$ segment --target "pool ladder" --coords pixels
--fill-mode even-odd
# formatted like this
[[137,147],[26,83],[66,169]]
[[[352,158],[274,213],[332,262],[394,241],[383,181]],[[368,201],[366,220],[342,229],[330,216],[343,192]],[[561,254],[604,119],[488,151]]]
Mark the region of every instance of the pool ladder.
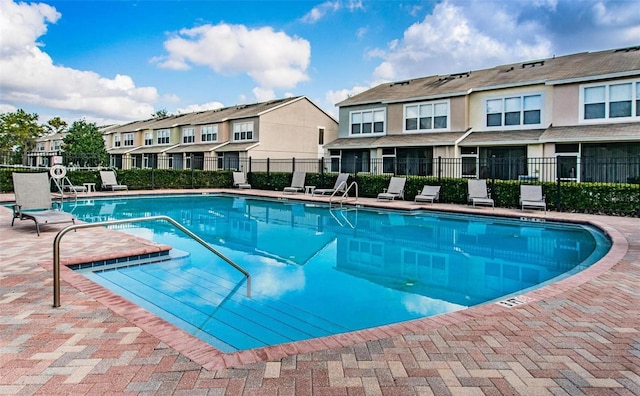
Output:
[[247,297],[251,297],[251,277],[248,271],[247,271],[239,265],[235,263],[195,234],[170,217],[162,215],[148,217],[114,220],[91,223],[76,224],[66,227],[59,232],[54,239],[53,244],[53,307],[60,307],[60,242],[63,236],[70,231],[80,229],[137,222],[156,221],[163,220],[171,224],[183,232],[227,263],[243,274],[247,281]]
[[341,209],[343,204],[349,197],[349,191],[353,189],[355,190],[355,199],[357,202],[358,196],[358,186],[357,184],[354,180],[340,195],[336,195],[341,192],[339,188],[334,191],[331,195],[329,199],[329,206],[331,210],[333,203],[333,198],[337,196],[339,197],[339,201],[340,207]]

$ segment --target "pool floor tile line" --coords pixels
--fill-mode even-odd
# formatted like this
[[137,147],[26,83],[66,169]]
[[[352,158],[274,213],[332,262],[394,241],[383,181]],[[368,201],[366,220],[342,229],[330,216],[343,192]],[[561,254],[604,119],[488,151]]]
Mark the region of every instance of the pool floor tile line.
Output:
[[[224,355],[147,313],[67,269],[63,269],[62,308],[52,308],[51,256],[53,238],[61,226],[46,226],[37,238],[33,223],[21,222],[10,228],[11,211],[0,206],[0,394],[217,394],[240,395],[267,394],[382,394],[524,394],[640,394],[640,219],[547,212],[546,219],[593,222],[610,232],[615,246],[603,260],[580,274],[524,295],[532,300],[512,308],[489,304],[453,313],[331,337]],[[92,229],[66,235],[61,250],[71,258],[82,260],[120,249],[124,236],[105,238],[105,230]],[[465,206],[430,204],[423,209],[517,216],[524,214],[515,209],[474,210]],[[365,203],[387,208],[416,209],[414,202],[382,203],[361,199]],[[131,249],[144,248],[145,241],[125,240]],[[262,194],[276,198],[281,194],[242,190],[245,195]],[[326,202],[319,198],[301,195],[286,198]],[[529,211],[524,216],[541,216]],[[0,196],[5,202],[13,197]]]

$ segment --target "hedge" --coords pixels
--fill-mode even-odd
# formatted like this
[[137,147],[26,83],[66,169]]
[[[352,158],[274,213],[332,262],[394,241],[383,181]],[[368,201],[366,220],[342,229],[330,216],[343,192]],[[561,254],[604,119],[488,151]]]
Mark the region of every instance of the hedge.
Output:
[[[542,185],[547,204],[549,210],[583,213],[639,217],[640,213],[640,188],[639,184],[581,183],[562,182],[559,187],[555,182],[537,183]],[[213,188],[231,188],[233,183],[232,172],[225,171],[143,169],[117,170],[117,177],[119,182],[128,186],[130,190]],[[441,185],[440,203],[467,204],[467,180],[463,179],[408,176],[405,188],[405,200],[412,200],[424,185]],[[487,185],[492,189],[491,194],[497,207],[518,208],[519,190],[520,182],[508,180],[488,180]],[[281,191],[291,183],[292,174],[288,172],[253,172],[248,174],[248,181],[254,189]],[[349,178],[349,183],[357,181],[359,197],[375,197],[389,185],[390,176],[360,173]],[[91,170],[69,170],[66,175],[75,186],[84,183],[96,183],[99,189],[100,183],[99,171]],[[332,188],[338,175],[337,173],[307,173],[305,183],[320,188]],[[0,171],[0,192],[13,192],[11,173],[13,169],[3,167]]]

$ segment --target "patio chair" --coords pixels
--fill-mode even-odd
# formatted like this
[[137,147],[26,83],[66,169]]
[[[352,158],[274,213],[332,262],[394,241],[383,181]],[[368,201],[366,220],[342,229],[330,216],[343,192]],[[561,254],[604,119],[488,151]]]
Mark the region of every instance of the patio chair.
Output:
[[250,184],[246,182],[246,177],[244,173],[245,172],[233,172],[233,177],[234,181],[233,186],[238,188],[241,189],[251,189],[251,185]]
[[304,185],[306,177],[306,172],[297,171],[293,173],[292,179],[291,186],[284,188],[283,193],[295,193],[299,192],[304,191]]
[[471,179],[468,182],[468,202],[472,203],[474,207],[477,205],[489,205],[494,207],[494,200],[490,198],[487,187],[486,180],[482,179],[479,180]]
[[15,198],[16,203],[13,206],[13,217],[11,225],[13,226],[16,219],[24,220],[26,219],[35,221],[37,235],[40,236],[40,224],[53,224],[69,222],[75,224],[75,217],[71,214],[58,210],[54,210],[50,190],[50,181],[47,173],[12,173]]
[[439,197],[441,186],[437,186],[425,185],[422,190],[419,194],[415,196],[415,202],[428,202],[432,203],[440,198]]
[[377,199],[378,200],[384,199],[389,200],[393,200],[397,198],[400,199],[404,199],[404,189],[406,182],[406,178],[398,177],[392,177],[389,183],[388,188],[384,189],[383,192],[378,194]]
[[527,207],[529,208],[544,209],[546,213],[546,201],[542,191],[542,185],[520,185],[520,198],[519,202],[523,211]]
[[120,190],[128,190],[128,186],[119,184],[116,179],[116,175],[114,171],[100,171],[100,175],[102,183],[102,190],[109,190],[113,191]]
[[340,173],[337,178],[334,184],[333,188],[323,189],[315,189],[313,192],[313,196],[317,195],[334,194],[335,192],[339,192],[343,193],[346,192],[347,184],[348,179],[349,175],[348,173]]

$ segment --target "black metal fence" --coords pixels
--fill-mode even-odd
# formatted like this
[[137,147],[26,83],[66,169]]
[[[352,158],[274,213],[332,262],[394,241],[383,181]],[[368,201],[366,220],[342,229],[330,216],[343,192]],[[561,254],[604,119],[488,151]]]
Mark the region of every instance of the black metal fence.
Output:
[[[355,175],[361,173],[376,175],[427,176],[442,178],[478,178],[485,179],[553,182],[557,181],[626,184],[640,183],[640,156],[614,157],[599,158],[593,157],[563,156],[536,158],[483,158],[472,156],[457,158],[403,159],[392,157],[365,159],[356,157],[347,159],[337,157],[314,159],[305,158],[271,159],[240,158],[236,156],[205,157],[201,152],[192,154],[160,157],[154,154],[150,155],[112,156],[109,166],[120,169],[206,170],[210,171],[231,170],[247,172],[283,172],[304,171],[310,173],[349,173]],[[84,160],[93,158],[91,154],[77,158],[67,158],[62,154],[64,164],[71,168],[83,169],[89,166]],[[39,156],[39,162],[26,164],[31,166],[48,167],[52,165],[52,159],[45,156]],[[0,155],[3,165],[16,163],[16,159],[12,152]]]

